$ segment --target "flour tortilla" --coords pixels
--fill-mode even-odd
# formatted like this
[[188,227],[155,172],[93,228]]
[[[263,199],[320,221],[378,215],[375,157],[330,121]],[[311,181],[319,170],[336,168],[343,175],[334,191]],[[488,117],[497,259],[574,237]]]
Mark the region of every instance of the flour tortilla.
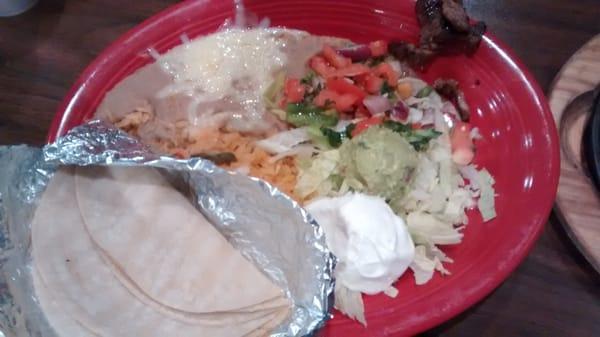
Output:
[[[32,223],[32,251],[34,266],[39,272],[40,280],[47,288],[62,311],[95,335],[108,337],[151,336],[163,336],[194,337],[200,336],[223,337],[242,336],[258,329],[278,315],[281,311],[275,311],[271,315],[244,323],[227,326],[213,326],[185,323],[166,316],[141,302],[126,289],[113,275],[109,267],[104,263],[82,225],[82,220],[77,208],[73,173],[71,169],[65,169],[56,173],[43,196]],[[52,324],[57,331],[63,331],[68,323],[55,318]],[[57,316],[55,309],[47,307],[49,320]],[[285,312],[288,308],[280,310]]]
[[77,169],[76,181],[77,199],[87,229],[95,243],[104,250],[120,268],[141,290],[152,298],[170,308],[192,313],[231,312],[254,306],[269,299],[284,297],[282,290],[230,245],[225,239],[183,195],[177,191],[153,168],[108,167],[86,167]]
[[48,323],[58,336],[96,337],[97,336],[67,314],[62,308],[60,304],[53,297],[51,293],[46,286],[41,280],[37,269],[33,268],[32,275],[33,284],[38,302],[47,319]]
[[134,283],[100,248],[98,251],[103,260],[113,273],[113,274],[129,292],[142,302],[165,315],[182,321],[188,323],[198,323],[210,325],[226,325],[244,323],[252,320],[264,318],[276,312],[283,311],[289,307],[289,299],[281,297],[268,300],[244,311],[239,311],[223,313],[190,313],[165,306],[149,296]]
[[274,317],[256,330],[252,331],[242,337],[265,337],[270,336],[274,329],[283,323],[290,314],[290,312],[279,311]]

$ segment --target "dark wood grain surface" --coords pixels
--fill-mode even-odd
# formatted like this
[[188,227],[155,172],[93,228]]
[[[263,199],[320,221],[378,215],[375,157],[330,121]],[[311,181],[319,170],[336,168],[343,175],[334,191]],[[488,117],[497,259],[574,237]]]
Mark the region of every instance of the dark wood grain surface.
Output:
[[[28,12],[14,18],[0,18],[0,145],[22,143],[40,145],[44,143],[47,131],[58,103],[81,70],[104,48],[119,35],[148,17],[175,2],[166,0],[123,1],[119,0],[40,0],[38,5]],[[456,318],[424,334],[432,336],[600,336],[600,278],[585,261],[569,240],[556,218],[552,216],[542,236],[526,260],[504,284],[482,302]],[[465,1],[472,15],[487,22],[491,31],[507,43],[532,71],[542,87],[547,90],[552,79],[569,56],[591,37],[600,32],[600,0],[472,0]]]

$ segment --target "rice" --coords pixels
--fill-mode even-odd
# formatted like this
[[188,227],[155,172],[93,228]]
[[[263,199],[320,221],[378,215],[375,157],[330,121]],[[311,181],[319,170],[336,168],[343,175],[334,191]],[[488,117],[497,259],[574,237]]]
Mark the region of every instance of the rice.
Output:
[[256,145],[259,138],[254,136],[247,135],[237,132],[230,132],[223,130],[210,129],[201,131],[185,148],[178,148],[166,149],[170,154],[185,158],[203,153],[230,152],[236,156],[237,160],[229,165],[221,165],[227,169],[244,172],[250,175],[264,180],[272,184],[290,196],[294,197],[294,189],[296,184],[298,173],[294,157],[276,158]]

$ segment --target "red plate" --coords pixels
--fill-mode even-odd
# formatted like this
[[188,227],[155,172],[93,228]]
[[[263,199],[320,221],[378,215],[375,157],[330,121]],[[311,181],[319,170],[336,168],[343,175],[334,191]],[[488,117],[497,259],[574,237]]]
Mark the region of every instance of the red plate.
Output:
[[[368,325],[366,329],[337,313],[324,330],[324,336],[393,336],[414,334],[435,326],[468,308],[488,294],[504,280],[524,258],[543,228],[549,214],[556,193],[559,164],[557,135],[550,111],[542,92],[527,70],[498,39],[487,33],[479,51],[471,59],[463,56],[438,59],[424,76],[428,81],[442,76],[459,80],[473,109],[473,124],[479,127],[484,140],[479,141],[476,161],[490,170],[496,180],[498,218],[483,224],[478,214],[472,214],[462,244],[444,249],[456,262],[447,266],[453,275],[444,277],[437,275],[425,286],[415,286],[412,274],[404,275],[397,284],[400,293],[395,300],[382,295],[365,297]],[[186,1],[156,15],[127,33],[110,46],[83,72],[62,103],[53,122],[49,136],[49,142],[92,116],[104,93],[124,77],[152,60],[145,51],[151,46],[163,53],[180,42],[180,34],[185,33],[192,37],[213,32],[225,19],[233,14],[232,1]],[[312,33],[349,38],[357,42],[396,38],[416,40],[418,32],[413,2],[380,0],[342,2],[335,0],[273,0],[269,1],[246,1],[247,8],[263,17],[269,17],[273,24],[306,30]]]

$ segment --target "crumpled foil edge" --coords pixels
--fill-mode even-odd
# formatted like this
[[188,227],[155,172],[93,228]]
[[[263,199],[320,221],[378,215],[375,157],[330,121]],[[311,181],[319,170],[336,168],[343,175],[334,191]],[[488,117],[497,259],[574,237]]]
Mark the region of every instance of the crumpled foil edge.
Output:
[[323,230],[299,204],[267,182],[223,169],[209,161],[197,158],[181,160],[154,154],[145,146],[125,133],[101,121],[93,121],[74,129],[65,136],[41,150],[27,147],[0,147],[0,224],[2,228],[0,235],[0,272],[0,336],[54,336],[37,304],[31,283],[30,224],[37,202],[56,169],[62,165],[95,165],[148,166],[157,168],[187,195],[194,204],[237,249],[258,266],[280,286],[295,304],[289,321],[277,328],[271,336],[275,337],[312,335],[330,318],[329,311],[333,305],[335,258],[327,247]]

